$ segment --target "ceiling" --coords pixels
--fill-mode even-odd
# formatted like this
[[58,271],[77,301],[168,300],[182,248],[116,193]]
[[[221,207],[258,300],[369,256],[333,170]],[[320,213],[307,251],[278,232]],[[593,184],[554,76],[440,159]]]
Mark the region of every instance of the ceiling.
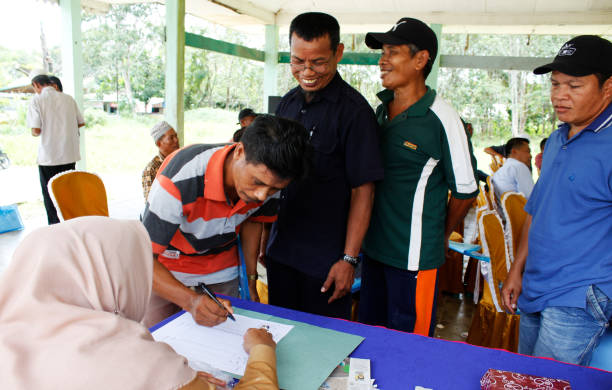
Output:
[[[400,18],[406,16],[417,18],[429,23],[442,24],[444,33],[528,34],[561,34],[565,35],[588,34],[612,35],[612,0],[417,0],[227,0],[186,0],[186,12],[194,16],[235,29],[252,33],[263,33],[265,24],[277,24],[281,31],[285,31],[293,17],[302,12],[319,11],[331,14],[338,19],[343,33],[357,33],[371,31],[386,31]],[[83,8],[104,13],[111,4],[140,3],[151,2],[163,4],[164,0],[81,0]]]

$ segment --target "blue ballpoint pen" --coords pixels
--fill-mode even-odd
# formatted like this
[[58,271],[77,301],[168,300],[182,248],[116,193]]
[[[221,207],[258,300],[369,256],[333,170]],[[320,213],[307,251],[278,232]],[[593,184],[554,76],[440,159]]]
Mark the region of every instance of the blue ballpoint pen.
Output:
[[199,286],[202,290],[205,293],[221,308],[227,312],[227,316],[234,321],[236,321],[235,317],[230,313],[227,309],[218,299],[214,292],[211,290],[209,288],[206,284],[200,282]]

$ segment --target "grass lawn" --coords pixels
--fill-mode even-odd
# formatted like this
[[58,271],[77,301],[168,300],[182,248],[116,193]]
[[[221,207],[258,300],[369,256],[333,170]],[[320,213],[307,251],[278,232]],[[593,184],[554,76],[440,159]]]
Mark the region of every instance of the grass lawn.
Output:
[[[101,175],[106,184],[109,199],[122,199],[138,197],[141,190],[140,179],[142,170],[156,153],[157,149],[149,134],[149,130],[154,124],[163,119],[163,115],[141,115],[133,117],[122,117],[106,114],[99,111],[84,117],[96,118],[102,122],[82,130],[86,141],[86,158],[87,170]],[[27,175],[28,185],[23,185],[24,196],[19,197],[20,208],[26,216],[39,214],[42,207],[36,164],[36,159],[39,140],[31,136],[29,129],[9,123],[0,125],[0,148],[10,156],[12,166],[23,170],[23,175]],[[228,142],[237,127],[237,112],[206,108],[202,108],[185,112],[185,145],[196,143],[211,143]],[[474,152],[478,162],[478,168],[489,174],[490,157],[482,151],[484,147],[494,144],[501,144],[504,140],[479,139],[477,135],[473,140]],[[19,186],[19,183],[0,183],[0,192],[6,188]],[[533,156],[538,152],[538,140],[534,140],[532,144]]]

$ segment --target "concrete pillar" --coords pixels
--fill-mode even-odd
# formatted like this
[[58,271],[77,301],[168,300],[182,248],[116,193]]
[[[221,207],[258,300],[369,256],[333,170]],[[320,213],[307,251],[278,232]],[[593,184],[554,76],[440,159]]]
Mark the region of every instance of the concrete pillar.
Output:
[[[77,104],[82,113],[84,109],[83,104],[83,71],[81,25],[81,0],[60,0],[59,4],[61,12],[62,26],[62,42],[61,46],[62,64],[62,81],[64,92],[74,97]],[[77,164],[77,169],[86,170],[86,159],[85,140],[86,132],[84,127],[80,127],[80,149],[81,159]]]
[[165,120],[176,130],[179,140],[181,146],[184,146],[184,76],[185,28],[185,0],[166,0],[166,64],[165,87]]
[[437,37],[438,43],[438,52],[434,63],[431,71],[426,81],[426,83],[429,87],[433,89],[437,89],[438,74],[439,70],[440,64],[442,37],[442,24],[431,24],[430,26],[435,33]]
[[264,75],[263,112],[268,113],[268,97],[278,95],[277,84],[278,52],[278,40],[279,30],[277,25],[266,25],[265,28],[265,56]]

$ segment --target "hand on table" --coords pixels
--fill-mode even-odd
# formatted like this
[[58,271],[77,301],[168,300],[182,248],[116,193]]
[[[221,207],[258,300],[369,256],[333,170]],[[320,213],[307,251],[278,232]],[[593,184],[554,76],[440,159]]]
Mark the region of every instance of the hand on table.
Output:
[[273,339],[271,334],[266,329],[260,328],[259,329],[253,328],[249,328],[245,334],[243,340],[243,347],[246,353],[249,354],[252,347],[261,344],[270,346],[274,348],[277,346]]
[[334,292],[327,302],[330,303],[350,293],[354,280],[354,274],[355,270],[353,266],[344,260],[339,260],[331,268],[321,290],[322,293],[327,292],[333,283],[335,285]]
[[[196,295],[191,301],[190,307],[184,309],[190,313],[191,313],[197,324],[211,327],[219,324],[227,320],[227,312],[221,308],[211,299],[205,295]],[[220,302],[224,305],[228,312],[233,314],[233,310],[230,301],[220,298],[218,298]]]

